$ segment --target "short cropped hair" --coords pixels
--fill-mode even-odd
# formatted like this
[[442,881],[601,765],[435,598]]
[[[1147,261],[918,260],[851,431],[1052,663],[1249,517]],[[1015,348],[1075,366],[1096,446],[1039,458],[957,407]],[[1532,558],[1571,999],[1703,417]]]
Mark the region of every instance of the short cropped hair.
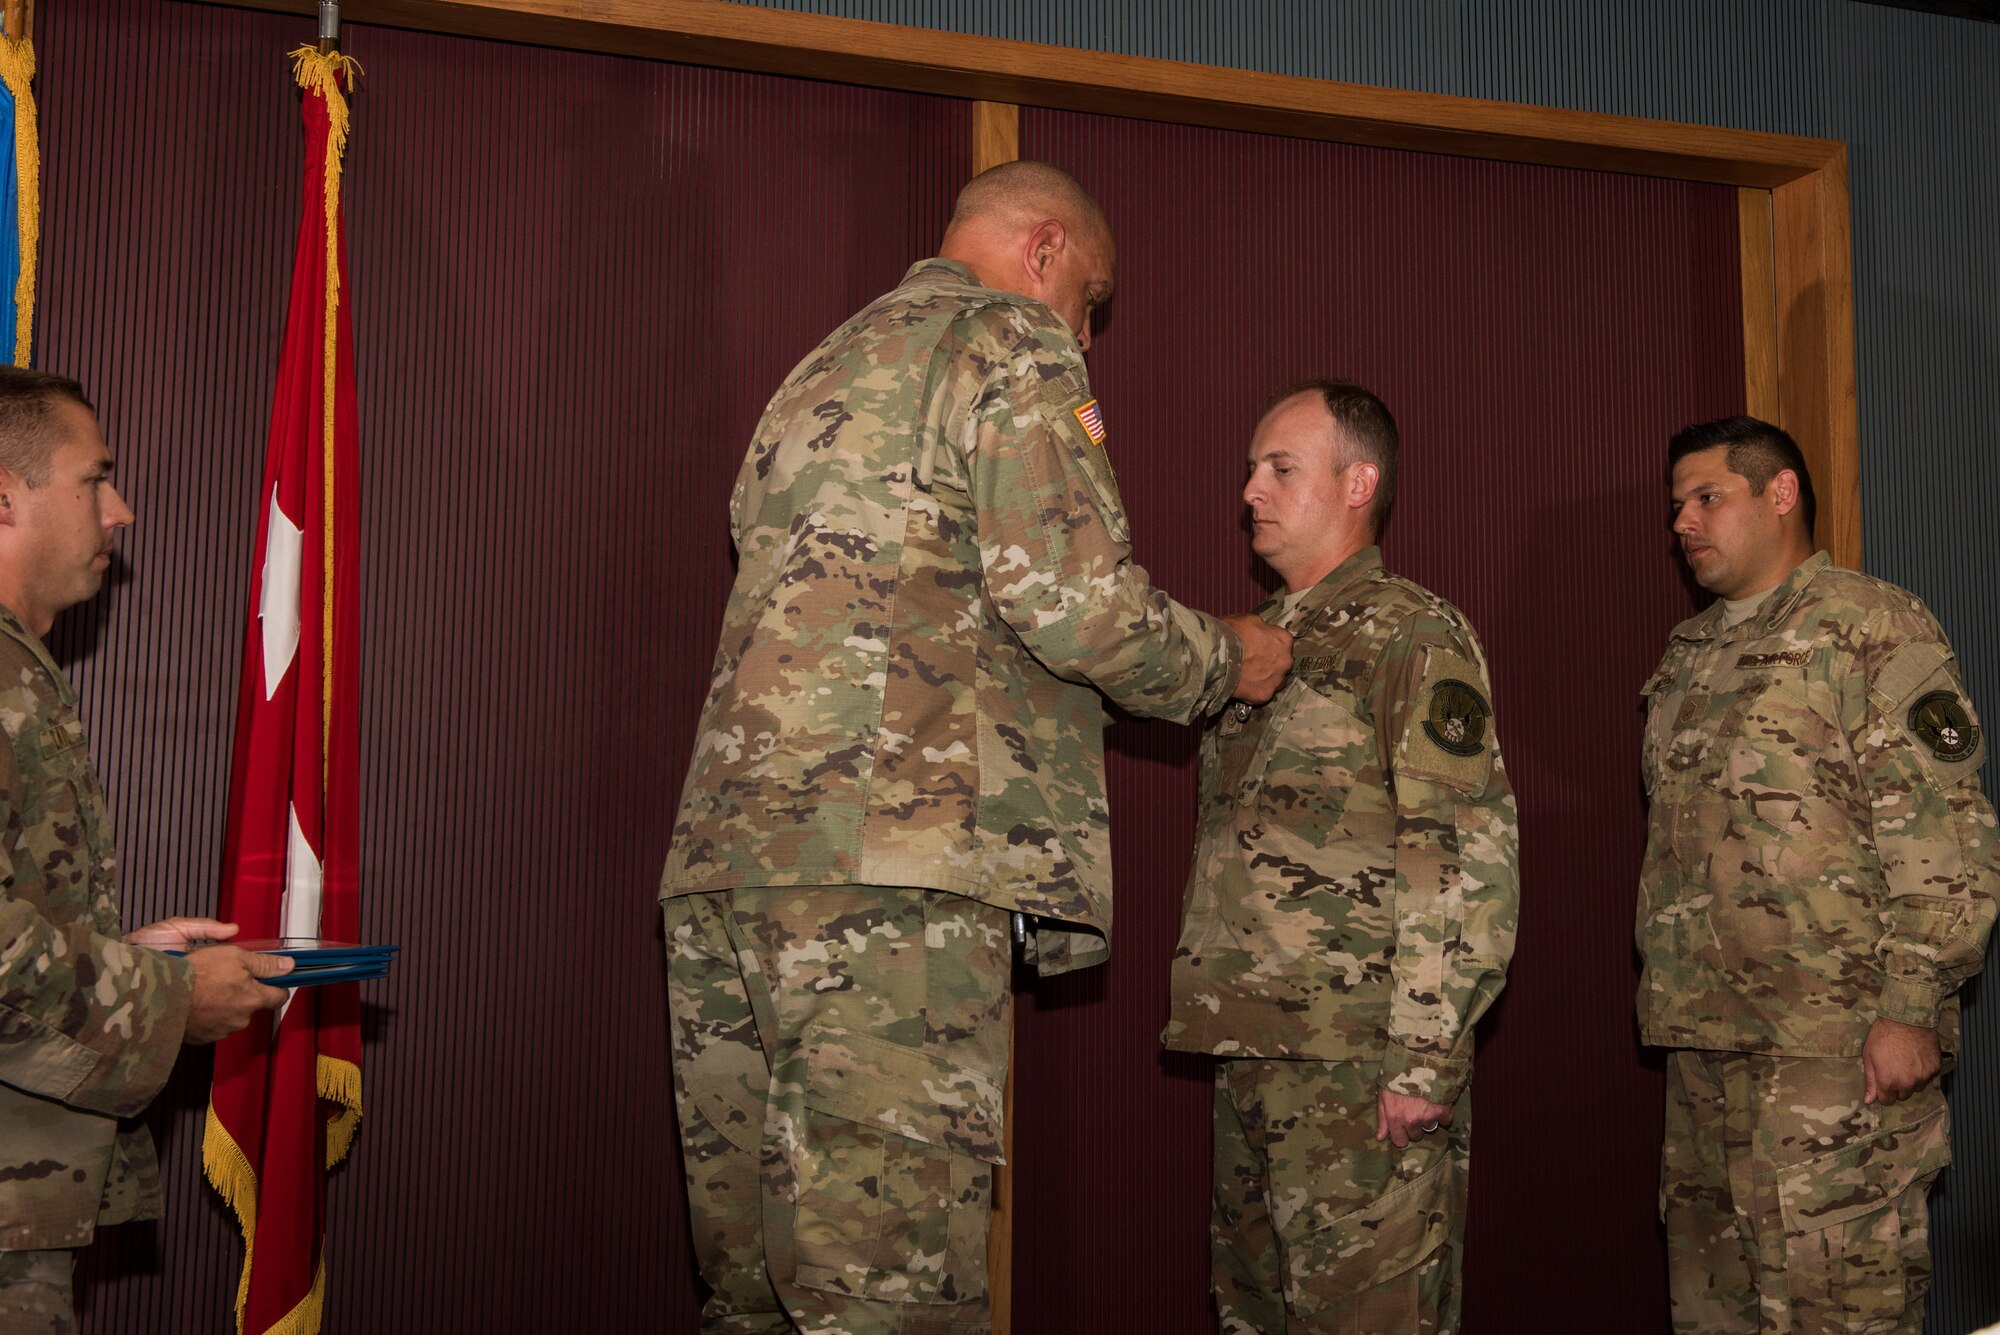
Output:
[[29,488],[41,487],[48,481],[55,451],[62,444],[55,421],[57,405],[66,401],[96,411],[77,381],[50,373],[0,364],[0,465],[22,479]]
[[991,167],[972,179],[958,194],[949,226],[955,228],[984,215],[997,215],[1018,223],[1031,215],[1063,217],[1072,225],[1085,227],[1108,239],[1110,228],[1100,205],[1070,173],[1052,164],[1031,160],[1017,160]]
[[1739,415],[1691,425],[1672,436],[1668,450],[1668,473],[1686,456],[1726,445],[1728,469],[1749,481],[1752,495],[1761,496],[1768,483],[1781,471],[1793,470],[1799,483],[1799,505],[1808,538],[1813,534],[1816,518],[1816,499],[1811,476],[1799,447],[1789,434],[1777,426],[1749,416]]
[[1395,496],[1400,449],[1397,425],[1386,404],[1375,393],[1353,382],[1332,378],[1303,381],[1284,390],[1271,401],[1270,407],[1298,395],[1317,393],[1338,428],[1335,467],[1341,468],[1364,460],[1377,466],[1378,480],[1369,516],[1373,532],[1379,536],[1387,522]]

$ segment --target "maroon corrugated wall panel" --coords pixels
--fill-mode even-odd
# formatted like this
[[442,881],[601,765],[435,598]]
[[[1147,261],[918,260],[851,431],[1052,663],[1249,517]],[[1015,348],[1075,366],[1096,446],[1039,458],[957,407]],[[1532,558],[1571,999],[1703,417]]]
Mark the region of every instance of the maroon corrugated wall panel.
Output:
[[[1639,692],[1672,624],[1693,608],[1671,551],[1661,484],[1664,441],[1680,424],[1743,409],[1735,191],[1728,188],[1407,154],[1030,109],[1022,118],[1022,154],[1065,164],[1100,194],[1120,240],[1118,291],[1090,364],[1142,562],[1175,595],[1220,612],[1253,606],[1273,578],[1249,556],[1239,496],[1248,435],[1271,392],[1307,375],[1346,375],[1378,390],[1397,414],[1406,449],[1397,510],[1384,543],[1388,564],[1448,597],[1472,617],[1493,662],[1497,723],[1522,811],[1523,922],[1510,988],[1485,1029],[1478,1063],[1466,1329],[1471,1333],[1665,1330],[1663,1255],[1654,1213],[1660,1073],[1635,1042],[1631,916],[1643,840]],[[1158,1050],[1192,826],[1194,731],[1127,721],[1110,733],[1117,929],[1109,968],[1039,985],[1022,1013],[1017,1064],[1017,1330],[1157,1333],[1211,1330],[1206,1285],[1208,1062]]]
[[[367,936],[405,946],[393,979],[366,989],[365,1121],[352,1158],[331,1182],[329,1332],[694,1330],[697,1298],[675,1147],[655,888],[731,571],[726,500],[749,431],[774,386],[819,337],[932,249],[969,162],[969,111],[960,102],[350,26],[344,46],[363,63],[347,190],[364,464],[363,918]],[[123,839],[129,920],[213,907],[257,486],[300,193],[301,130],[285,52],[313,36],[310,20],[194,4],[70,0],[43,7],[38,37],[48,196],[39,364],[82,377],[97,397],[139,525],[123,541],[118,584],[59,628]],[[167,1165],[167,1221],[106,1231],[84,1265],[85,1328],[98,1334],[227,1330],[240,1250],[232,1221],[197,1169],[208,1061],[192,1055],[153,1114]]]
[[[723,505],[744,438],[771,387],[823,332],[931,247],[967,159],[965,106],[936,100],[352,27],[346,44],[365,63],[348,190],[366,474],[365,923],[407,949],[396,979],[369,992],[366,1126],[333,1188],[329,1330],[692,1328],[695,1302],[672,1138],[653,888],[729,572]],[[1485,635],[1523,816],[1526,901],[1515,978],[1481,1056],[1470,1289],[1472,1331],[1660,1328],[1660,1260],[1651,1204],[1659,1083],[1632,1040],[1629,916],[1640,837],[1636,689],[1689,598],[1674,571],[1659,504],[1659,444],[1680,422],[1741,407],[1733,193],[1717,188],[1387,153],[1028,111],[1023,149],[1069,164],[1102,194],[1121,235],[1120,295],[1092,362],[1144,558],[1167,587],[1204,607],[1246,607],[1263,589],[1240,532],[1240,455],[1264,395],[1295,376],[1340,371],[1380,388],[1401,417],[1410,454],[1389,559],[1465,607]],[[191,4],[69,0],[41,15],[47,193],[40,361],[93,387],[139,516],[111,591],[58,629],[113,796],[133,920],[212,905],[257,477],[300,187],[297,113],[282,54],[311,33],[305,20]],[[1206,1067],[1156,1051],[1192,809],[1192,731],[1122,724],[1111,734],[1121,918],[1111,967],[1036,988],[1022,1017],[1016,1290],[1018,1332],[1205,1330]],[[233,1225],[196,1170],[206,1061],[188,1060],[154,1115],[169,1168],[166,1223],[108,1231],[85,1265],[86,1327],[95,1332],[222,1330],[239,1259]],[[1566,1226],[1560,1267],[1541,1244],[1552,1219]]]

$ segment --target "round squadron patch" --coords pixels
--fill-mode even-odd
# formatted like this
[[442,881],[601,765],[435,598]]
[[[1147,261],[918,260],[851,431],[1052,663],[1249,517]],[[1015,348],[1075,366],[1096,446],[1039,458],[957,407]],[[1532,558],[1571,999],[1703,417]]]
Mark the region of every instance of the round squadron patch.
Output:
[[1489,704],[1477,688],[1455,678],[1446,678],[1433,685],[1427,717],[1423,724],[1424,731],[1431,741],[1449,754],[1462,757],[1476,756],[1481,752],[1488,721],[1492,712]]
[[1920,738],[1938,760],[1948,763],[1960,761],[1972,756],[1979,743],[1978,728],[1973,724],[1963,704],[1953,691],[1934,690],[1919,698],[1910,708],[1907,718],[1908,728]]

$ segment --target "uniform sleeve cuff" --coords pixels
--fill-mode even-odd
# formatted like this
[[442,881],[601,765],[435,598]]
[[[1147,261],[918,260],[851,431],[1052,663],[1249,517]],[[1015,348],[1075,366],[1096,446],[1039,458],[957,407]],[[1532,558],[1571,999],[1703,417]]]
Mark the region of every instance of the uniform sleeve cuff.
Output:
[[1912,979],[1893,977],[1885,979],[1878,1001],[1877,1013],[1879,1018],[1919,1027],[1936,1028],[1939,1021],[1939,1012],[1944,1000],[1944,991],[1937,986]]
[[1203,703],[1200,712],[1202,716],[1212,715],[1222,709],[1235,694],[1242,671],[1244,652],[1243,642],[1236,632],[1218,618],[1210,618],[1217,637],[1218,659],[1213,679],[1217,687]]
[[99,1060],[64,1100],[75,1106],[120,1117],[134,1116],[145,1109],[164,1087],[180,1054],[191,1009],[194,974],[189,961],[143,947],[129,947],[140,958],[136,965],[144,975],[143,989],[136,994],[133,1038]]
[[1397,1044],[1390,1044],[1384,1060],[1379,1083],[1386,1090],[1448,1106],[1456,1103],[1471,1070],[1471,1057],[1444,1056],[1436,1053],[1415,1051]]

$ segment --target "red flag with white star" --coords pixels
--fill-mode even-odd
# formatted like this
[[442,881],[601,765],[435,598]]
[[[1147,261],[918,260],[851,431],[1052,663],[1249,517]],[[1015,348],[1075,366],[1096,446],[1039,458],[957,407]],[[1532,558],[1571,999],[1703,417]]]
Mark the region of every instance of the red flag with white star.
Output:
[[[358,436],[339,176],[348,127],[347,58],[306,48],[293,54],[305,126],[304,205],[266,455],[240,684],[219,915],[240,925],[244,940],[286,936],[358,941]],[[320,1328],[325,1282],[324,1234],[326,1170],[346,1154],[361,1111],[358,985],[299,987],[273,1022],[259,1021],[218,1044],[203,1152],[207,1174],[236,1211],[246,1241],[236,1327],[247,1335],[314,1335]]]

